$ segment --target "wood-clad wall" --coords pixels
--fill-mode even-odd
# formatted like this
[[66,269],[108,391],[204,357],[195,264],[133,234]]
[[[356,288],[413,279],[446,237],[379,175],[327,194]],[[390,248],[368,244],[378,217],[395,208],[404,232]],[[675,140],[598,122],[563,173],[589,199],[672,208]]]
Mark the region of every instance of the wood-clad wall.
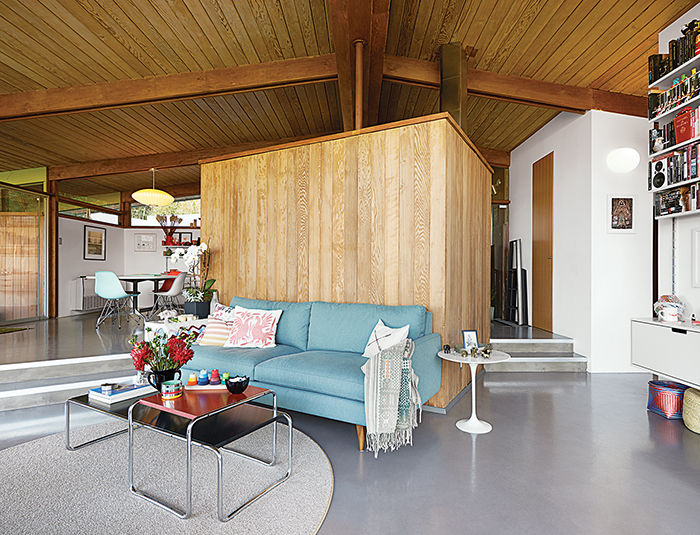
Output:
[[[212,248],[211,276],[215,278],[222,303],[237,295],[261,300],[359,302],[393,305],[422,304],[433,313],[434,331],[441,334],[443,343],[460,344],[461,329],[477,329],[482,340],[489,340],[490,253],[490,170],[451,119],[444,114],[317,140],[290,147],[202,165],[201,192],[202,236]],[[445,407],[469,381],[468,367],[444,363],[442,390],[430,400],[434,406]]]

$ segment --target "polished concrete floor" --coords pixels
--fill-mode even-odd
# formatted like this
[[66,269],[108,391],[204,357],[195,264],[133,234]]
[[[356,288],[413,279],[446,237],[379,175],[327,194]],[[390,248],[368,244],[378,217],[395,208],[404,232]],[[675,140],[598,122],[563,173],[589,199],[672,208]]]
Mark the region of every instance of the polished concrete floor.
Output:
[[[669,421],[646,410],[648,374],[524,373],[487,373],[477,386],[478,416],[494,425],[491,433],[479,436],[464,434],[454,424],[471,413],[471,395],[463,396],[447,415],[424,413],[421,425],[414,431],[414,444],[391,453],[381,453],[378,458],[358,451],[354,426],[293,412],[294,425],[318,442],[326,452],[334,468],[335,494],[320,535],[369,533],[398,534],[466,533],[473,534],[645,534],[697,533],[700,522],[700,436],[690,431],[679,421]],[[0,413],[0,449],[64,429],[60,404]],[[95,421],[92,415],[81,420],[85,424]]]

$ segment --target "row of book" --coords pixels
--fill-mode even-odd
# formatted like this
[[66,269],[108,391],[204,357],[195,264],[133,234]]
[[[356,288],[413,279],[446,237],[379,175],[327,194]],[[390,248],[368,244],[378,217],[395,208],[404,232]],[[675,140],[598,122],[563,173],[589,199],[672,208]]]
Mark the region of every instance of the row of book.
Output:
[[667,123],[660,127],[656,121],[649,133],[649,153],[652,154],[699,137],[700,137],[700,107],[693,109],[689,107],[685,107],[676,114],[672,122]]
[[654,211],[656,217],[695,211],[700,207],[700,188],[697,183],[690,185],[654,193]]
[[[683,148],[653,159],[649,163],[649,190],[653,184],[654,188],[658,188],[697,179],[700,166],[698,159],[698,142]],[[658,161],[662,165],[657,165]]]
[[669,42],[669,54],[656,54],[649,56],[648,67],[649,65],[649,82],[650,86],[654,82],[693,58],[700,53],[700,25],[697,20],[693,20],[682,29],[683,36]]
[[687,102],[700,95],[700,73],[693,69],[691,76],[683,75],[677,79],[674,79],[672,87],[665,91],[654,89],[650,90],[648,97],[648,118],[651,120]]

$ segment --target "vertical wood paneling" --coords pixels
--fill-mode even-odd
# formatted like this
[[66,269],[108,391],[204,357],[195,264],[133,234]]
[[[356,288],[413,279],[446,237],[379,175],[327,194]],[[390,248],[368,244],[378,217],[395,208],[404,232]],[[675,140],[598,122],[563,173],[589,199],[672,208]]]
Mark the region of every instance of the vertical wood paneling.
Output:
[[[462,329],[478,329],[480,340],[489,340],[490,220],[490,172],[449,120],[428,118],[423,122],[356,135],[343,135],[314,143],[203,165],[202,200],[203,233],[212,233],[214,274],[224,302],[236,295],[274,300],[301,301],[366,302],[395,305],[424,304],[433,314],[433,330],[441,334],[443,343],[460,344]],[[443,388],[429,403],[443,408],[470,382],[469,371],[452,363],[443,363]],[[235,205],[230,224],[217,225],[221,211]]]
[[331,141],[333,166],[332,197],[332,241],[331,245],[333,253],[332,264],[331,293],[331,300],[335,302],[343,302],[344,294],[344,268],[343,255],[345,248],[345,211],[346,207],[345,194],[346,190],[345,185],[346,178],[345,169],[345,140]]
[[385,291],[386,299],[385,304],[393,306],[399,304],[399,157],[399,148],[400,144],[399,133],[397,129],[387,130],[385,135],[386,143],[386,212],[385,235],[386,258],[385,265]]

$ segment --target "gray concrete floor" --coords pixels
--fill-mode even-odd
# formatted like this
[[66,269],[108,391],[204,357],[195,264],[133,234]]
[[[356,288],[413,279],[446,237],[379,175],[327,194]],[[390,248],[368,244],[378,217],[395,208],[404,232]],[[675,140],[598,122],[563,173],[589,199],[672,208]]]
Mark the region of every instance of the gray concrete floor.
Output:
[[[455,426],[456,420],[470,416],[472,398],[466,394],[447,415],[424,413],[421,425],[414,431],[414,444],[391,453],[381,453],[378,457],[357,451],[355,426],[292,412],[295,426],[315,440],[326,452],[334,469],[335,491],[329,513],[320,531],[320,535],[371,533],[394,534],[434,533],[505,534],[645,534],[698,533],[700,522],[700,436],[686,429],[681,421],[669,421],[646,410],[648,374],[522,373],[487,373],[477,386],[478,416],[494,425],[491,434],[476,436],[461,433]],[[63,430],[63,405],[0,412],[0,449]],[[92,415],[83,417],[82,425],[98,421]]]

